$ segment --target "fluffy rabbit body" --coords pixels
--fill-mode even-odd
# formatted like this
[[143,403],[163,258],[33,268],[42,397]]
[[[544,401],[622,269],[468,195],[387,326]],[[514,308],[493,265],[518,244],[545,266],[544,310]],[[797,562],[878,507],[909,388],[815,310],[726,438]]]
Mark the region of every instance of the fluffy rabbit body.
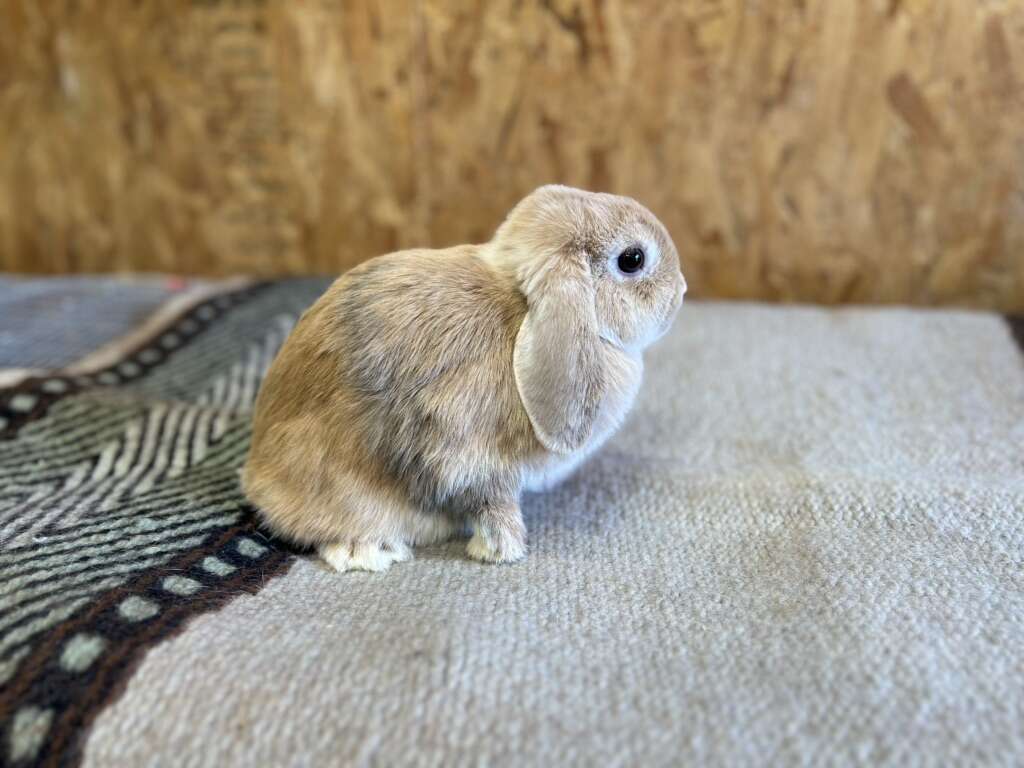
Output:
[[257,399],[251,450],[242,475],[244,490],[272,530],[291,540],[314,546],[335,569],[381,570],[411,556],[410,546],[439,541],[471,529],[468,555],[484,562],[510,562],[526,555],[526,535],[518,501],[521,490],[545,488],[565,477],[621,424],[638,391],[642,376],[642,350],[670,327],[686,290],[675,247],[663,225],[645,208],[629,198],[546,185],[519,202],[489,243],[436,250],[408,250],[371,259],[341,276],[302,317],[271,366]]

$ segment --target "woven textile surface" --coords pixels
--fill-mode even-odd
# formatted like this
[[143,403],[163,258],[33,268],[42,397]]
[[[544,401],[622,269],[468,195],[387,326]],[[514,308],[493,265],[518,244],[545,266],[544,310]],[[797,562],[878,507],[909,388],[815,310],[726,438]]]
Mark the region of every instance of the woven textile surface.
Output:
[[39,279],[0,275],[0,363],[5,368],[56,368],[70,364],[144,319],[157,306],[172,295],[171,282],[157,277],[125,279],[102,277],[66,277]]
[[[251,406],[262,374],[298,316],[327,285],[322,279],[209,286],[183,296],[137,295],[151,313],[124,312],[122,328],[99,329],[89,343],[101,351],[7,379],[0,393],[0,765],[346,765],[1009,764],[1024,761],[1024,364],[1014,333],[1022,325],[985,313],[693,303],[684,307],[674,331],[649,352],[645,384],[626,427],[563,486],[523,498],[531,551],[523,564],[490,567],[466,559],[463,540],[427,548],[385,574],[334,574],[315,558],[266,537],[238,490],[237,473],[247,447]],[[18,328],[0,314],[0,368],[37,368],[44,352],[17,350]],[[86,302],[76,321],[87,325],[96,308]]]

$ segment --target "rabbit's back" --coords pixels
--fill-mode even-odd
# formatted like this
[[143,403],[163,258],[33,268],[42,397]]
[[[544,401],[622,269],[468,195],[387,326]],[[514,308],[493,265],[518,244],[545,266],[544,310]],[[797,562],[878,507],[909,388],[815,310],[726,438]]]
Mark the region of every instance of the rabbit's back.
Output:
[[519,467],[527,457],[541,451],[515,386],[512,361],[516,334],[526,311],[525,298],[476,257],[474,247],[464,246],[442,251],[406,251],[373,259],[347,273],[303,316],[268,375],[258,404],[253,451],[259,451],[260,421],[272,412],[273,428],[284,434],[293,423],[291,446],[305,454],[304,462],[290,462],[318,485],[331,482],[337,464],[351,464],[400,490],[420,509],[454,513],[475,507],[519,483]]
[[512,362],[516,334],[526,311],[525,300],[514,286],[501,284],[497,275],[477,257],[472,246],[438,251],[410,251],[375,259],[360,268],[332,301],[338,357],[343,369],[342,384],[360,405],[361,433],[369,450],[383,462],[389,475],[399,479],[419,505],[450,510],[478,505],[492,484],[511,485],[519,480],[506,475],[531,452],[539,449],[515,385]]

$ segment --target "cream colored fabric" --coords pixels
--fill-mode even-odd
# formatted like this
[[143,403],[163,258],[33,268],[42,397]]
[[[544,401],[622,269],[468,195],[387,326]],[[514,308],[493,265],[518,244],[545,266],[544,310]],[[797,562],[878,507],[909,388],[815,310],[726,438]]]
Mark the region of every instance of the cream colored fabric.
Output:
[[1020,764],[1024,757],[1024,361],[1000,318],[980,314],[894,310],[833,311],[734,304],[689,304],[673,332],[650,353],[645,385],[627,427],[563,487],[524,500],[532,553],[521,565],[496,567],[466,561],[461,542],[425,550],[383,575],[335,574],[308,558],[260,591],[194,621],[183,634],[151,651],[120,699],[99,716],[86,747],[86,765],[541,765]]

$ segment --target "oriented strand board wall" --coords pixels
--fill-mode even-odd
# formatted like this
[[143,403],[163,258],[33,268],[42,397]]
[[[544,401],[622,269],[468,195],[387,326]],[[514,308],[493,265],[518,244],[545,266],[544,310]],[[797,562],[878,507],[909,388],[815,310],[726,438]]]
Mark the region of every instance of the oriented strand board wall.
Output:
[[694,294],[795,300],[948,303],[1024,310],[1024,0],[695,0],[544,0],[373,2],[366,0],[135,2],[115,0],[6,0],[0,7],[0,268],[48,272],[127,269],[214,273],[332,272],[388,249],[485,240],[511,204],[535,185],[552,180],[635,195],[662,217],[676,238]]

